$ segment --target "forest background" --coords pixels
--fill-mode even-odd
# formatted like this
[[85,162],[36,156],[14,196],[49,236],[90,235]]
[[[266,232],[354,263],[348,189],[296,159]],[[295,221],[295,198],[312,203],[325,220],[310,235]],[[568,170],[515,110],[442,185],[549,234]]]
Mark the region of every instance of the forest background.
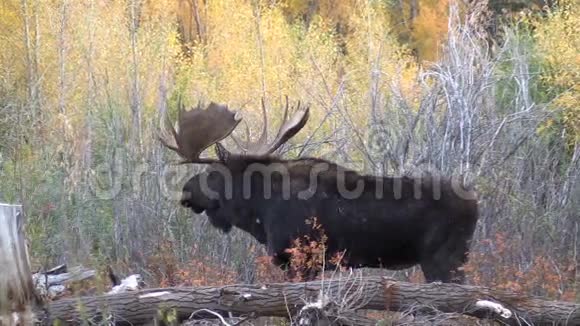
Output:
[[[0,0],[0,201],[24,204],[34,269],[48,268],[60,263],[83,264],[103,272],[109,264],[120,274],[141,273],[150,286],[201,285],[278,280],[281,276],[255,240],[239,230],[225,236],[210,226],[206,219],[178,206],[177,197],[186,178],[203,167],[171,165],[177,157],[162,147],[156,136],[165,112],[175,118],[177,97],[194,106],[198,100],[222,102],[241,109],[253,133],[261,130],[260,99],[264,96],[273,125],[280,120],[284,95],[311,105],[311,122],[285,149],[285,157],[304,155],[325,157],[367,174],[411,173],[427,168],[444,174],[463,174],[480,192],[481,213],[467,270],[469,283],[527,292],[565,300],[579,300],[580,172],[580,11],[576,1],[553,1],[319,0]],[[415,282],[423,281],[418,267],[388,275]]]

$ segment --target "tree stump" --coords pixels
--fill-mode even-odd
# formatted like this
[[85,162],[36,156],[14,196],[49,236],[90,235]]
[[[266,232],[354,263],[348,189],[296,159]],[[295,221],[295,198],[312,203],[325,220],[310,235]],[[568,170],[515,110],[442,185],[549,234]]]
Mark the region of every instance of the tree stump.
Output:
[[27,325],[32,324],[32,308],[31,306],[35,297],[34,288],[31,275],[29,259],[24,230],[24,216],[20,205],[12,205],[0,203],[0,325]]

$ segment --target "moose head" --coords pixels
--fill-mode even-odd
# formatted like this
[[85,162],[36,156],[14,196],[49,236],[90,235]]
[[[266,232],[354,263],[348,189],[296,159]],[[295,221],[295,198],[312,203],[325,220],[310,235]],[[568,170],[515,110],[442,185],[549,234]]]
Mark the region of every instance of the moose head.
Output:
[[[191,110],[185,110],[182,104],[179,104],[177,130],[167,118],[167,127],[160,136],[160,140],[164,146],[174,151],[182,158],[179,164],[195,163],[208,165],[207,169],[189,179],[183,187],[181,205],[192,209],[197,214],[206,213],[212,225],[228,233],[234,225],[251,233],[259,242],[265,242],[265,237],[261,226],[251,219],[251,209],[243,205],[224,205],[232,197],[234,192],[240,192],[239,175],[234,175],[250,162],[263,162],[304,127],[309,118],[309,107],[301,108],[300,101],[293,110],[293,114],[289,116],[289,106],[287,96],[282,122],[274,139],[268,142],[268,124],[266,108],[263,99],[261,107],[264,128],[256,142],[249,141],[249,129],[246,124],[246,140],[242,140],[231,134],[242,121],[241,113],[230,110],[227,106],[212,102],[203,110],[200,104]],[[236,153],[229,152],[220,142],[228,136],[232,138],[240,151]],[[201,158],[201,153],[214,144],[217,158]]]

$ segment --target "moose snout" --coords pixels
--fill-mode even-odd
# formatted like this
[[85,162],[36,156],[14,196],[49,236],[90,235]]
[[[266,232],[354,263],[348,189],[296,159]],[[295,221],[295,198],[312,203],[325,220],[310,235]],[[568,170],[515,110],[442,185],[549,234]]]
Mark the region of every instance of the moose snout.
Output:
[[191,203],[191,192],[187,191],[184,191],[180,200],[180,204],[184,207],[189,208],[192,206]]

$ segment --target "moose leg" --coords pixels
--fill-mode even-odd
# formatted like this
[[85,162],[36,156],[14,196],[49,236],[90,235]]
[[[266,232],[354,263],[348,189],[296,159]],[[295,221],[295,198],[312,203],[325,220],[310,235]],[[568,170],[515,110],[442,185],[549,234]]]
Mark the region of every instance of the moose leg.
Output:
[[447,264],[430,259],[430,260],[421,263],[421,266],[426,282],[430,283],[433,282],[438,282],[449,283],[451,280],[451,273]]
[[424,275],[427,282],[435,282],[437,281],[445,283],[452,283],[463,284],[465,280],[465,274],[462,267],[466,261],[463,254],[461,256],[455,255],[444,257],[437,255],[420,263]]
[[283,238],[277,234],[275,230],[266,229],[266,247],[268,255],[271,256],[271,262],[285,272],[287,280],[293,280],[295,276],[293,273],[293,269],[291,265],[291,253],[287,252],[286,249],[288,246],[282,240]]
[[296,261],[292,262],[292,254],[286,251],[286,248],[281,249],[269,251],[269,253],[272,257],[272,263],[282,269],[285,272],[287,281],[310,281],[315,280],[319,273],[315,266],[311,266],[310,257],[300,259],[297,265]]
[[309,266],[308,261],[298,264],[296,264],[296,261],[292,262],[292,255],[284,250],[280,252],[274,252],[272,255],[272,263],[280,268],[285,272],[285,276],[288,281],[303,281],[303,282],[315,280],[318,275],[318,271],[314,268]]
[[320,273],[320,270],[314,266],[310,266],[308,261],[304,262],[301,264],[296,264],[296,262],[292,262],[292,256],[287,253],[282,254],[278,254],[273,257],[272,262],[283,270],[285,271],[287,281],[296,281],[305,282],[312,281],[316,279]]
[[290,264],[290,259],[288,254],[286,253],[273,253],[272,256],[272,263],[277,266],[281,269],[285,271],[289,270]]
[[467,262],[468,256],[468,241],[453,239],[449,239],[444,245],[439,248],[432,254],[428,257],[425,257],[421,263],[421,267],[427,282],[434,282],[439,281],[445,283],[454,283],[463,284],[465,280],[465,275],[462,266]]

